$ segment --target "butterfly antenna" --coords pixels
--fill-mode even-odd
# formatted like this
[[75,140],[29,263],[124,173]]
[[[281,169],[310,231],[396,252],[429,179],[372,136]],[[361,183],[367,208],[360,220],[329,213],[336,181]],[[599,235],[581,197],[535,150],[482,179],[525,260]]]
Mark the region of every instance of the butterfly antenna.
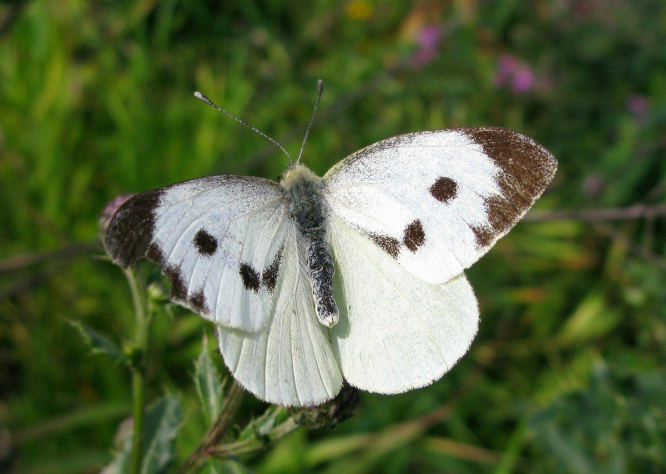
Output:
[[311,120],[306,131],[304,139],[296,162],[298,164],[300,161],[304,148],[306,142],[311,128],[315,119],[316,114],[318,107],[323,91],[323,82],[320,78],[317,83],[318,93],[316,104],[315,104]]
[[264,137],[273,143],[283,151],[289,158],[293,164],[293,159],[283,146],[275,140],[239,118],[235,116],[226,110],[218,106],[214,103],[208,98],[204,95],[197,91],[194,94],[197,98],[209,105],[224,113],[260,135]]

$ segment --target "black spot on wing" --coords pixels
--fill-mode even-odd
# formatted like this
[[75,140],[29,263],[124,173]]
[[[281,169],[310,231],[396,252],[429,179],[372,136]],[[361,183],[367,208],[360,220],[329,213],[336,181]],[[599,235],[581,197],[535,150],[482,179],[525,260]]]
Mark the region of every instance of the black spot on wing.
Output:
[[195,236],[193,242],[198,251],[200,255],[206,256],[210,256],[214,254],[217,249],[218,244],[217,239],[205,230],[204,229],[200,229]]
[[439,177],[435,182],[430,188],[430,192],[433,197],[439,201],[443,203],[447,203],[456,197],[457,193],[458,186],[456,182],[452,179],[447,177]]
[[258,272],[250,265],[245,263],[241,263],[239,269],[239,273],[243,281],[244,286],[248,290],[254,291],[256,294],[259,290],[260,286],[260,276]]
[[189,303],[191,306],[197,313],[204,314],[209,314],[210,311],[207,305],[203,289],[190,296]]
[[148,247],[146,254],[147,259],[160,265],[165,265],[165,259],[164,254],[162,250],[157,243],[153,242]]
[[279,273],[282,257],[283,248],[280,249],[273,259],[270,265],[266,268],[262,274],[262,284],[269,292],[273,292],[276,286],[277,281]]
[[114,215],[108,227],[104,240],[105,249],[113,261],[123,267],[127,268],[146,255],[155,232],[155,210],[159,205],[164,188],[138,194],[124,203]]
[[370,239],[383,250],[395,259],[399,256],[400,248],[401,243],[396,239],[392,237],[375,234],[369,234]]
[[420,220],[416,219],[405,228],[403,240],[404,245],[414,254],[425,242],[425,234]]
[[172,300],[177,301],[183,302],[187,300],[187,287],[182,276],[181,269],[179,266],[169,265],[164,270],[165,274],[171,283],[172,287],[170,296]]

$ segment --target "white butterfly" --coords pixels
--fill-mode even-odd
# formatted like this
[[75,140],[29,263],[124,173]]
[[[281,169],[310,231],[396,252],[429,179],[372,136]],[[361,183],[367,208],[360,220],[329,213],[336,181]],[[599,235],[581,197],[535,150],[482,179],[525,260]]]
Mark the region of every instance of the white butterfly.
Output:
[[344,379],[350,384],[366,391],[393,394],[428,385],[442,377],[466,353],[478,329],[478,305],[463,271],[475,262],[526,213],[553,177],[557,164],[551,153],[530,138],[505,128],[485,127],[416,132],[387,139],[358,151],[337,164],[321,179],[297,161],[288,167],[281,184],[260,178],[225,175],[199,178],[139,194],[125,203],[114,216],[105,238],[105,247],[115,263],[127,268],[143,257],[159,264],[172,284],[171,299],[217,324],[220,350],[231,373],[244,387],[262,400],[281,405],[316,405],[336,396]]

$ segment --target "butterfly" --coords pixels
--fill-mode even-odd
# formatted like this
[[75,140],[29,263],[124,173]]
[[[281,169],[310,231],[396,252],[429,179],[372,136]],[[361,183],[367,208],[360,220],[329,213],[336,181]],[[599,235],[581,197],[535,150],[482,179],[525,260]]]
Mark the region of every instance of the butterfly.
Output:
[[527,136],[505,128],[483,127],[424,131],[396,136],[368,146],[337,163],[321,179],[299,161],[291,162],[280,183],[257,177],[226,175],[202,177],[138,194],[123,204],[110,222],[103,243],[113,262],[127,268],[143,258],[159,264],[171,284],[170,299],[216,324],[220,351],[231,374],[244,387],[263,401],[286,406],[313,406],[334,398],[345,380],[351,385],[370,392],[394,394],[429,385],[443,376],[467,352],[477,332],[479,321],[478,303],[463,272],[488,251],[525,214],[553,178],[558,163],[545,148]]

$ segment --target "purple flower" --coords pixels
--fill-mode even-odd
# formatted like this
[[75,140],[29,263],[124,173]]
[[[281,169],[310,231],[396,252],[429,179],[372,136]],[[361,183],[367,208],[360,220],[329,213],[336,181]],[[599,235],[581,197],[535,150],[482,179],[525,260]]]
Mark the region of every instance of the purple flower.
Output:
[[582,186],[584,194],[590,197],[595,197],[599,195],[603,188],[604,182],[600,175],[596,174],[591,174],[586,177],[584,181]]
[[513,77],[512,86],[515,91],[520,92],[526,92],[532,89],[534,85],[535,81],[534,75],[532,71],[528,66],[523,65],[518,68]]
[[626,106],[628,110],[632,113],[634,121],[639,125],[643,125],[646,121],[650,111],[650,103],[647,97],[639,94],[633,94],[627,98],[626,102]]
[[500,56],[498,61],[497,70],[495,76],[495,83],[500,86],[504,86],[508,84],[515,70],[518,65],[518,60],[514,57],[510,55],[504,54]]
[[437,55],[437,51],[421,49],[413,53],[411,60],[412,64],[415,68],[419,69],[423,67],[428,63],[432,61]]
[[438,25],[426,25],[418,32],[417,42],[420,48],[424,50],[436,50],[439,43],[442,37],[442,28]]
[[513,56],[508,54],[504,54],[499,57],[494,80],[496,85],[503,87],[509,85],[516,92],[522,93],[527,92],[533,89],[536,82],[534,73],[530,67]]
[[443,29],[439,25],[431,24],[423,27],[419,32],[417,36],[418,49],[413,53],[411,60],[412,64],[415,68],[421,68],[437,57],[439,44],[443,36]]
[[104,239],[105,234],[108,227],[115,214],[122,205],[129,199],[135,195],[133,194],[124,194],[116,197],[107,203],[100,217],[99,222],[99,231],[102,239]]

